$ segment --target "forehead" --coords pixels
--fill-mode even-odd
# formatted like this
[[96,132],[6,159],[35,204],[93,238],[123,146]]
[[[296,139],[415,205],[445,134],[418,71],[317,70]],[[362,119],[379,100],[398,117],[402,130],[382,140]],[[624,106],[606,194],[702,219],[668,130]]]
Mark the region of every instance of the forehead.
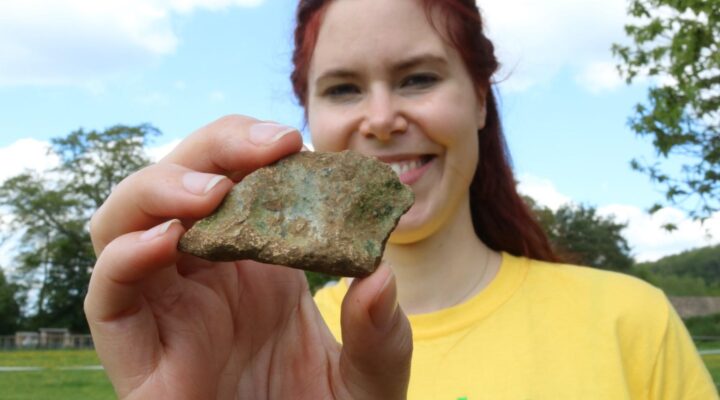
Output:
[[415,53],[434,53],[445,56],[447,49],[445,43],[429,21],[419,0],[334,0],[328,8],[323,19],[311,61],[310,74],[326,67],[331,68],[339,64],[374,61],[375,62],[390,62],[403,55]]

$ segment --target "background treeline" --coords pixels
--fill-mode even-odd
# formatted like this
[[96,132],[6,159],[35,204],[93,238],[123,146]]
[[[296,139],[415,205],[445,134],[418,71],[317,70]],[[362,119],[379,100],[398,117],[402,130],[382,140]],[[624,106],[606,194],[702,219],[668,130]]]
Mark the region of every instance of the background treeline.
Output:
[[638,263],[631,271],[638,276],[663,289],[668,295],[679,296],[720,296],[720,245],[700,248],[665,257],[654,262]]
[[[63,327],[77,333],[89,331],[83,313],[83,303],[95,257],[88,232],[90,217],[121,180],[151,162],[145,151],[150,138],[160,133],[151,125],[129,126],[118,125],[102,131],[78,130],[51,142],[50,155],[59,160],[58,165],[47,171],[27,171],[10,178],[0,184],[0,235],[12,244],[14,256],[11,264],[0,267],[0,334],[11,334],[18,330],[36,330],[42,327]],[[630,248],[622,233],[625,225],[611,217],[599,215],[594,206],[568,204],[555,210],[545,207],[526,196],[525,201],[547,233],[554,248],[567,262],[636,275],[663,289],[670,295],[720,295],[720,246],[699,249],[664,258],[653,263],[635,264]],[[309,273],[308,280],[313,291],[335,278]]]

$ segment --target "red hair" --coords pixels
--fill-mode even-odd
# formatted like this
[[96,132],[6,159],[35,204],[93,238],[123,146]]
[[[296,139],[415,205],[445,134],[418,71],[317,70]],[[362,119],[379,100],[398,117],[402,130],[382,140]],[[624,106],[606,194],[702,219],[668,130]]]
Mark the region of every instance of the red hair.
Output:
[[[514,255],[549,261],[559,261],[559,257],[553,252],[546,235],[528,207],[517,192],[508,149],[502,130],[495,94],[491,86],[491,78],[499,66],[492,43],[483,33],[482,18],[474,0],[419,0],[423,6],[429,21],[435,28],[459,53],[476,87],[477,93],[485,99],[487,116],[485,127],[478,132],[480,157],[470,189],[471,212],[474,229],[478,237],[489,247],[497,251],[504,251]],[[293,58],[294,70],[291,76],[294,91],[301,105],[307,106],[308,74],[309,66],[324,14],[333,0],[300,0],[298,5]],[[441,32],[435,22],[441,22],[447,32]],[[432,17],[442,17],[439,21]]]

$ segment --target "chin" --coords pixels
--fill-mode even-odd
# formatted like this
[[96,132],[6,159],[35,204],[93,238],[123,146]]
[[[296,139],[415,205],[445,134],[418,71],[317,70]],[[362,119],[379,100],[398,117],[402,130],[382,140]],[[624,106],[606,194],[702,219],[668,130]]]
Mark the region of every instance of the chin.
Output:
[[417,213],[413,213],[413,208],[408,213],[402,216],[398,224],[390,236],[388,242],[389,244],[400,245],[406,245],[422,241],[432,235],[433,230],[429,228],[428,223],[422,223],[422,218],[418,218]]
[[393,232],[388,240],[388,244],[401,246],[404,245],[408,245],[422,241],[425,238],[420,235],[414,234],[406,234]]

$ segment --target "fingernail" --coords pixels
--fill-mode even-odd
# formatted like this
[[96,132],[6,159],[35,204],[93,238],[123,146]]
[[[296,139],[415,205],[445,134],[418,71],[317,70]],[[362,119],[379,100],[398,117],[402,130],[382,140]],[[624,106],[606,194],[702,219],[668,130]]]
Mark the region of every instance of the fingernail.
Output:
[[152,228],[141,234],[140,239],[146,241],[160,236],[167,232],[170,227],[173,223],[180,223],[180,220],[174,219],[165,222]]
[[276,142],[286,135],[297,131],[297,129],[283,125],[272,123],[262,122],[264,123],[258,123],[250,127],[250,133],[249,140],[256,145],[268,145]]
[[377,330],[382,332],[386,332],[393,326],[393,322],[397,313],[398,306],[397,297],[397,292],[395,284],[395,277],[390,268],[387,268],[387,276],[383,285],[374,303],[369,310],[370,317]]
[[211,190],[226,177],[222,175],[194,172],[188,172],[182,178],[182,183],[185,189],[193,194],[202,195],[207,193]]

